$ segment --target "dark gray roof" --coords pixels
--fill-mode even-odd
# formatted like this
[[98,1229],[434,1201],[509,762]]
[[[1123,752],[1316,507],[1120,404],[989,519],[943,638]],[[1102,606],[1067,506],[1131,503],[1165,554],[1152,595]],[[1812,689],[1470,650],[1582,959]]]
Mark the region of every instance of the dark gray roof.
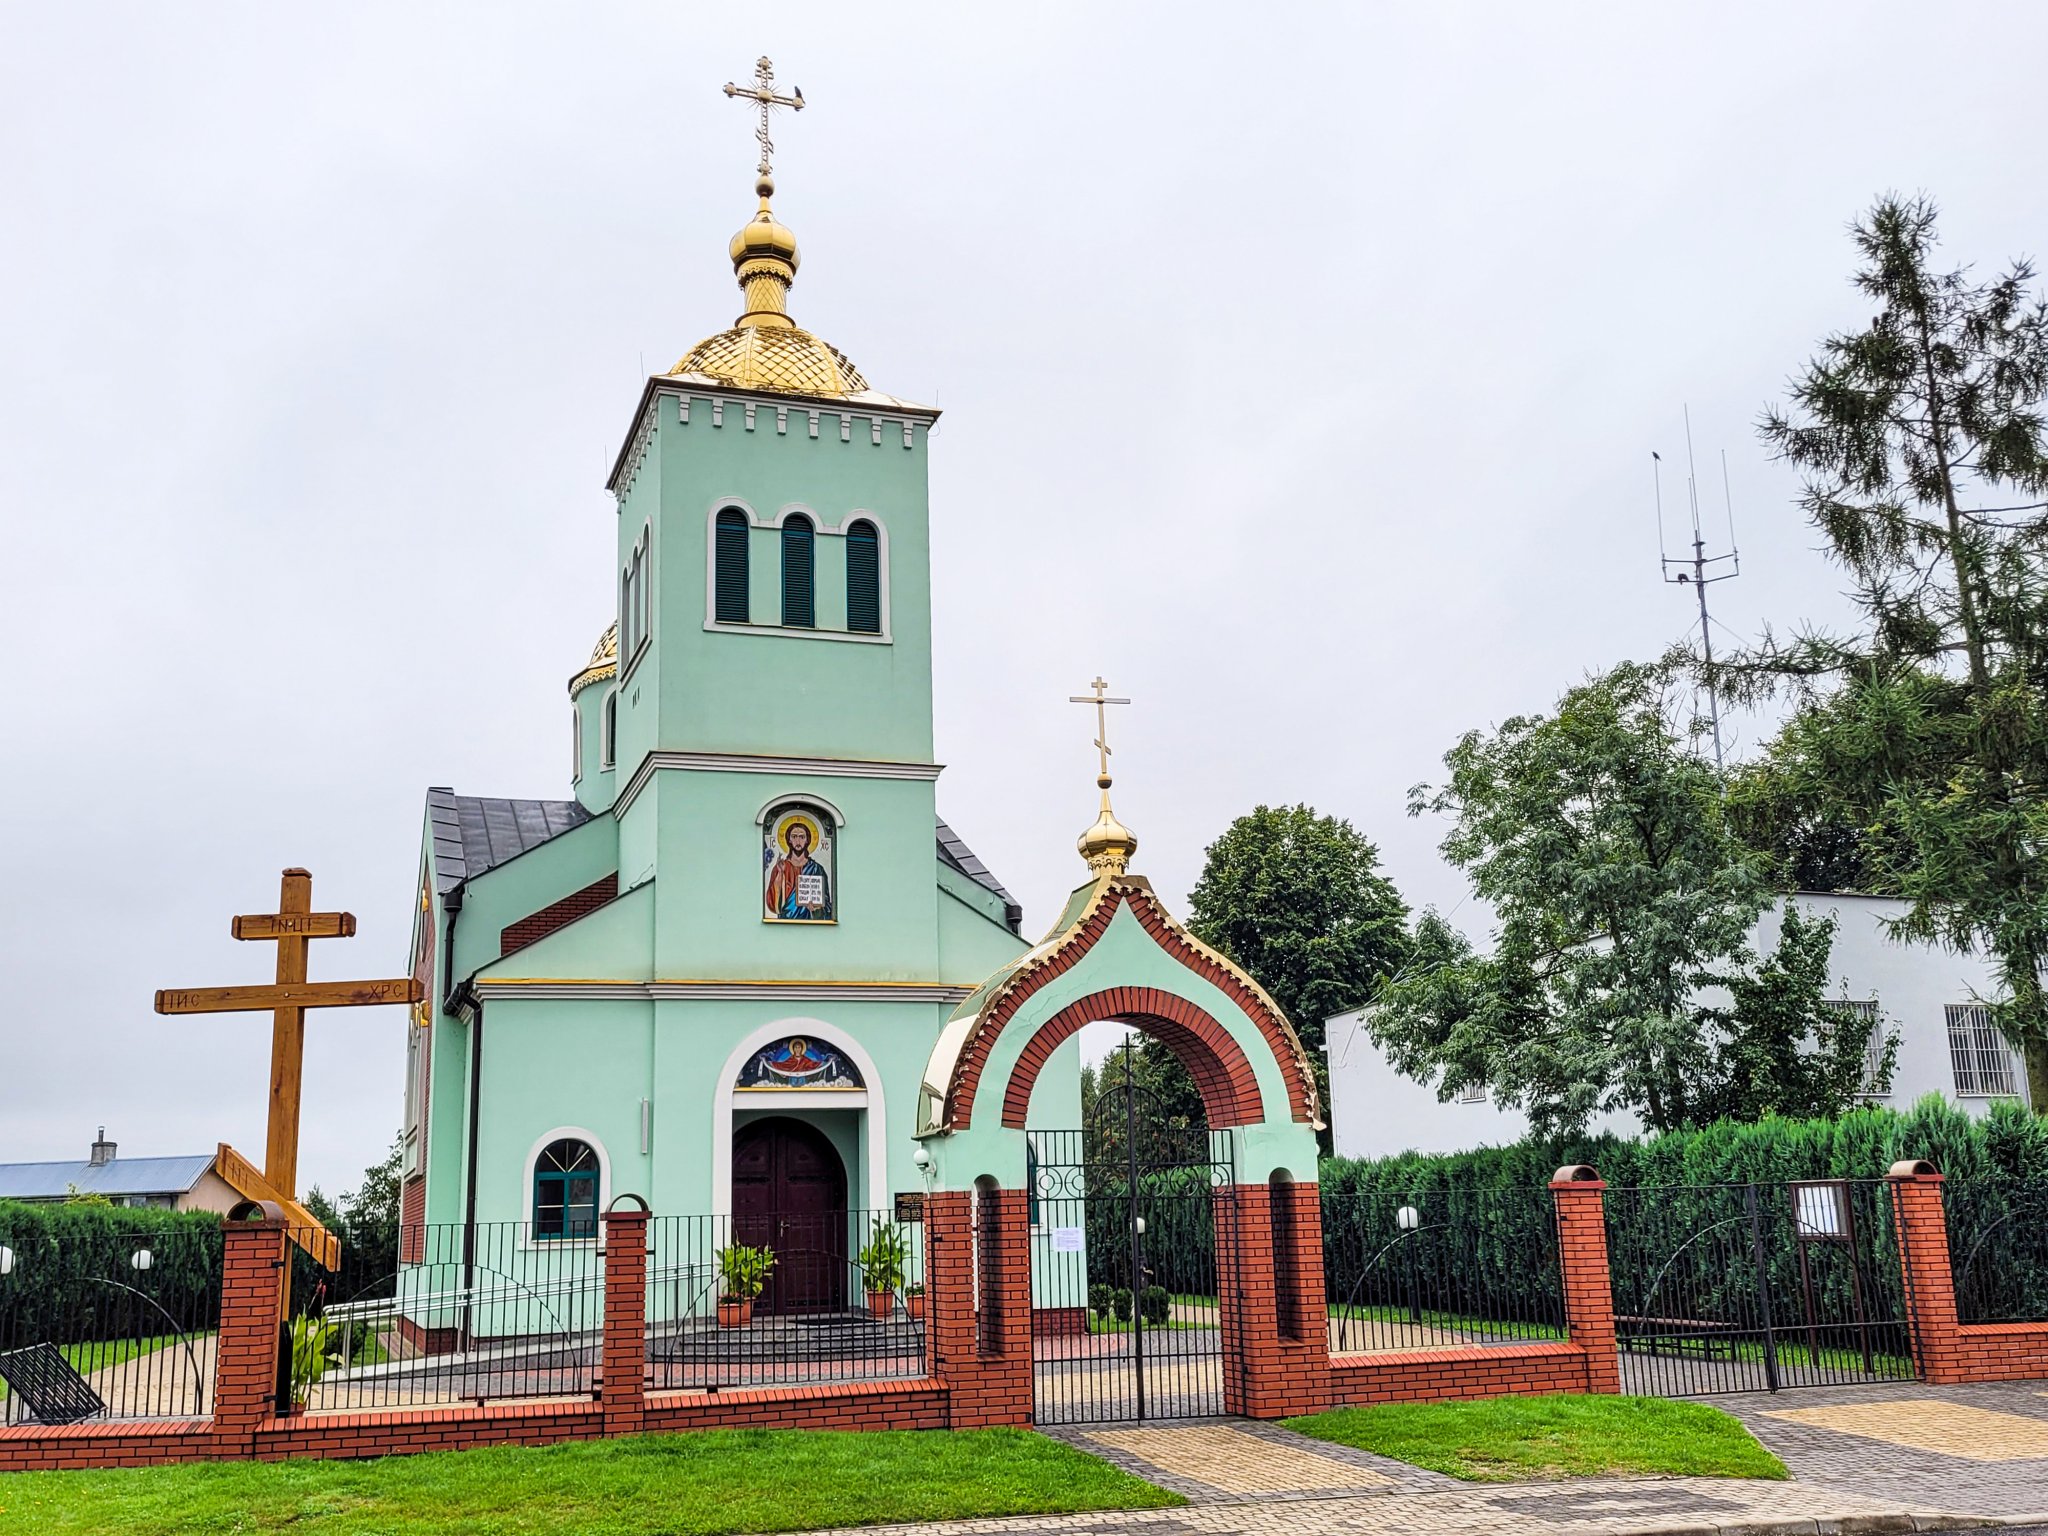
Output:
[[1002,900],[1005,906],[1006,920],[1013,932],[1018,930],[1022,916],[1021,907],[993,874],[941,817],[937,822],[937,846],[940,860]]
[[431,787],[428,792],[429,819],[434,843],[437,894],[444,894],[465,879],[472,878],[588,821],[591,814],[577,801],[551,801],[462,796],[445,787]]
[[111,1197],[147,1195],[182,1195],[189,1191],[213,1164],[213,1153],[174,1157],[115,1158],[97,1166],[86,1160],[0,1164],[0,1199],[62,1199],[74,1190]]

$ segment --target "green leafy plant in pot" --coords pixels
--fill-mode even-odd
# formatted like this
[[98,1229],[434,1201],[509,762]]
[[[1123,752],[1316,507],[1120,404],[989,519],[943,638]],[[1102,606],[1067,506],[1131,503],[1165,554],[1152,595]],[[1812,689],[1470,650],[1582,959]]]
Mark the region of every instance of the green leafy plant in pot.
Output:
[[720,1327],[745,1327],[751,1323],[754,1305],[777,1261],[775,1253],[767,1247],[732,1244],[717,1251],[717,1258],[720,1280],[720,1293],[717,1312]]
[[292,1320],[289,1326],[289,1388],[292,1412],[299,1413],[306,1409],[312,1390],[339,1359],[336,1325],[322,1318],[301,1316]]
[[892,1223],[886,1223],[877,1227],[858,1255],[870,1312],[873,1316],[886,1317],[893,1309],[894,1297],[903,1287],[909,1260],[908,1242],[902,1228]]

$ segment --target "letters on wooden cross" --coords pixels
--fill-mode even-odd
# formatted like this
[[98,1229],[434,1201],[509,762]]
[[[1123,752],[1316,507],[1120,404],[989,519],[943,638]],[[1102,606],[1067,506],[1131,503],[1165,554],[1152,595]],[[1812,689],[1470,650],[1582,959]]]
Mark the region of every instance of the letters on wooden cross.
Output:
[[273,1015],[268,1125],[265,1158],[260,1178],[249,1163],[224,1145],[217,1172],[231,1167],[241,1178],[227,1180],[248,1198],[274,1200],[286,1207],[294,1222],[318,1229],[319,1225],[297,1202],[296,1177],[305,1017],[308,1008],[421,1002],[424,983],[412,977],[365,981],[311,982],[307,980],[307,945],[311,939],[353,937],[357,923],[352,913],[311,911],[311,875],[301,868],[283,870],[278,912],[234,917],[230,928],[235,939],[277,943],[275,984],[158,990],[154,1008],[160,1015],[267,1010]]

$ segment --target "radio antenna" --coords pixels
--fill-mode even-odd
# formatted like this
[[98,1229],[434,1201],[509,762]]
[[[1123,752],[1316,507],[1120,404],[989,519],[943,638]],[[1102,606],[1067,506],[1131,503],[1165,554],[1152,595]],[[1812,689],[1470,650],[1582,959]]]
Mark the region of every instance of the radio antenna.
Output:
[[1661,454],[1653,451],[1661,572],[1666,583],[1692,586],[1697,600],[1703,658],[1709,670],[1707,693],[1710,726],[1717,770],[1725,767],[1717,690],[1711,679],[1713,656],[1707,586],[1740,575],[1739,550],[1735,543],[1732,520],[1732,492],[1729,486],[1726,451],[1721,454],[1730,548],[1726,553],[1708,557],[1702,531],[1689,410],[1689,405],[1684,411],[1688,471],[1687,490],[1692,535],[1690,556],[1670,556],[1665,544],[1661,491]]

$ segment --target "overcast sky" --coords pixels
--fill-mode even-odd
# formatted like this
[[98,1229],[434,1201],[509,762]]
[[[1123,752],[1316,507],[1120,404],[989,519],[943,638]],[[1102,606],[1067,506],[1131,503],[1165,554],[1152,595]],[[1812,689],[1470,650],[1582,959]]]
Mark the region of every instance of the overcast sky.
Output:
[[[1181,905],[1209,840],[1253,803],[1303,800],[1360,825],[1411,902],[1455,906],[1466,889],[1403,800],[1461,731],[1546,705],[1588,670],[1662,651],[1692,616],[1686,595],[1659,584],[1649,451],[1681,466],[1687,402],[1704,468],[1727,447],[1744,575],[1714,594],[1730,634],[1841,610],[1837,588],[1751,423],[1824,331],[1863,320],[1843,226],[1886,187],[1938,195],[1950,254],[1988,266],[2039,248],[2047,192],[2035,75],[2048,30],[2039,6],[1288,6],[69,5],[0,3],[0,643],[15,680],[0,768],[0,1160],[82,1157],[99,1123],[132,1154],[263,1147],[267,1017],[155,1018],[153,988],[268,979],[271,949],[229,939],[229,914],[270,909],[283,865],[312,868],[317,906],[354,910],[360,937],[315,947],[316,978],[402,971],[425,788],[552,798],[569,794],[566,683],[610,618],[614,511],[602,484],[643,380],[738,313],[725,242],[751,212],[751,122],[717,90],[766,51],[811,105],[779,125],[778,210],[804,244],[792,309],[887,391],[945,408],[932,450],[939,808],[1021,899],[1035,934],[1082,872],[1072,840],[1092,816],[1090,718],[1064,701],[1099,672],[1136,701],[1115,723],[1118,810],[1142,838],[1136,866]],[[401,1117],[402,1015],[393,1008],[311,1020],[301,1179],[348,1187]]]

